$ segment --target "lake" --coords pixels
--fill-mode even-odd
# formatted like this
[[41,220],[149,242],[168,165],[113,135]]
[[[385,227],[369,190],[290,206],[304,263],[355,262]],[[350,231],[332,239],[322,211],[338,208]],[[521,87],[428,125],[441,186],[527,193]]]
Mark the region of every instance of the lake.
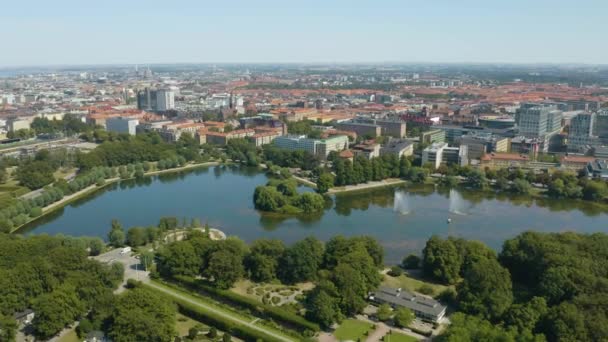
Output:
[[[431,186],[402,186],[335,195],[322,215],[287,219],[257,212],[253,207],[252,196],[255,187],[266,183],[267,177],[257,169],[218,166],[150,177],[140,181],[130,180],[114,184],[31,223],[23,229],[22,233],[40,233],[106,237],[112,219],[118,219],[124,227],[156,225],[162,216],[175,216],[188,219],[197,218],[228,233],[249,241],[259,238],[278,238],[289,244],[311,235],[323,240],[339,234],[348,236],[368,234],[376,238],[385,246],[387,263],[397,263],[410,252],[420,252],[430,235],[451,236],[480,240],[497,250],[501,248],[503,241],[527,230],[547,232],[575,231],[587,233],[596,232],[608,232],[608,213],[592,203],[566,200],[543,200],[465,191],[439,190]],[[300,191],[308,191],[304,186]]]

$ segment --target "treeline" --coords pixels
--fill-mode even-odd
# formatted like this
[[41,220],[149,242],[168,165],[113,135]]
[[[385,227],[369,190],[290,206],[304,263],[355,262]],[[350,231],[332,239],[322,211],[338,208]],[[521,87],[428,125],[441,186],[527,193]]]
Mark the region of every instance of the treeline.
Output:
[[0,336],[7,341],[14,341],[16,326],[13,315],[18,312],[30,308],[36,313],[32,325],[34,334],[41,339],[48,339],[92,309],[98,308],[113,297],[112,292],[122,280],[124,270],[121,264],[103,265],[88,258],[89,251],[94,252],[87,245],[86,240],[64,237],[34,236],[25,238],[20,236],[0,234]]
[[460,183],[456,176],[464,177],[464,185],[471,188],[483,190],[490,189],[521,194],[531,194],[534,184],[539,185],[546,189],[546,196],[554,198],[582,199],[592,201],[603,201],[608,195],[608,185],[605,181],[590,179],[583,173],[577,175],[573,173],[558,171],[551,173],[542,172],[538,173],[532,170],[525,171],[518,168],[508,169],[504,168],[496,170],[490,169],[481,170],[468,167],[460,167],[456,165],[448,167],[443,165],[435,171],[444,175],[440,183],[452,187]]
[[335,174],[335,186],[353,185],[373,181],[379,181],[388,178],[403,178],[411,180],[414,182],[424,182],[429,174],[427,169],[412,166],[411,162],[407,157],[403,156],[400,158],[393,154],[389,154],[379,157],[375,157],[370,160],[361,156],[356,158],[352,161],[336,157],[332,157],[333,165],[333,171]]
[[70,136],[77,134],[92,131],[96,128],[95,126],[84,122],[74,115],[67,114],[60,120],[50,120],[46,118],[34,118],[30,126],[31,129],[37,134],[52,134],[50,135],[63,134]]
[[293,178],[280,180],[276,179],[271,179],[266,186],[257,186],[254,192],[253,199],[255,208],[259,210],[270,212],[276,212],[285,214],[316,213],[323,211],[325,204],[324,196],[311,192],[306,192],[299,194],[297,190],[297,183]]
[[422,269],[425,275],[439,282],[456,285],[456,291],[443,293],[443,298],[451,302],[460,313],[453,316],[451,325],[439,341],[484,341],[491,340],[514,341],[599,341],[608,337],[608,236],[604,234],[587,235],[572,233],[554,233],[548,234],[527,232],[505,242],[501,252],[497,255],[482,243],[453,238],[443,239],[435,236],[428,240],[422,256]]
[[[365,306],[367,293],[380,285],[381,277],[379,271],[383,264],[384,250],[375,239],[368,237],[345,238],[340,236],[331,239],[325,244],[311,236],[288,247],[278,240],[258,239],[248,246],[236,237],[221,241],[213,241],[199,232],[193,231],[186,240],[171,243],[161,248],[157,254],[157,269],[160,275],[168,279],[179,279],[183,277],[201,277],[211,286],[221,289],[228,289],[238,280],[245,277],[257,282],[270,282],[278,280],[286,284],[314,281],[316,285],[315,289],[308,293],[303,303],[306,309],[306,318],[325,327],[344,318],[361,312]],[[282,318],[289,320],[288,315]]]
[[89,153],[82,153],[78,155],[77,164],[81,169],[88,169],[101,166],[116,166],[146,162],[153,162],[181,157],[187,161],[202,161],[203,156],[201,156],[198,143],[190,134],[186,133],[182,134],[176,143],[168,143],[162,140],[159,134],[155,132],[151,132],[132,136],[124,134],[114,134],[103,131],[107,136],[95,138],[95,141],[102,142],[99,146]]

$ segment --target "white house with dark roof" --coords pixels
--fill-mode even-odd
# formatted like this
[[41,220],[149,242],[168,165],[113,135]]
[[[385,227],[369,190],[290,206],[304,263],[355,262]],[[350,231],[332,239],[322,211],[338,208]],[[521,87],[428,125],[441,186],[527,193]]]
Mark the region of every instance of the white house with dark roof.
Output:
[[400,307],[404,307],[409,309],[418,317],[424,320],[435,322],[439,322],[445,315],[447,307],[441,304],[437,301],[431,298],[404,291],[400,288],[395,289],[387,287],[380,287],[377,291],[370,293],[369,300],[379,304],[386,303],[395,309]]

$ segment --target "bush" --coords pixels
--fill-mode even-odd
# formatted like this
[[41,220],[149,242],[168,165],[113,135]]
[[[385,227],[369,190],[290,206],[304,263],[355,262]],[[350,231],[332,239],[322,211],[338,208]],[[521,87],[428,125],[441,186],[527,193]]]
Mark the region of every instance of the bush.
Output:
[[405,269],[418,269],[420,266],[421,262],[421,258],[416,255],[412,254],[410,254],[403,259],[402,263],[402,267]]
[[434,295],[435,292],[433,288],[430,286],[426,284],[425,284],[416,290],[419,292],[426,295]]
[[398,266],[392,266],[388,273],[390,276],[394,277],[398,277],[402,275],[403,274],[403,270]]

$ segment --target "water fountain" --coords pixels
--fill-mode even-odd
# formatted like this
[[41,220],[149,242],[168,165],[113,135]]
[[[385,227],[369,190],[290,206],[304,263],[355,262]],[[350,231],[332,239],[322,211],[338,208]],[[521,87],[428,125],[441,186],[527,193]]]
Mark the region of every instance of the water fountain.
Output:
[[462,197],[459,192],[453,189],[451,189],[449,195],[449,212],[454,214],[461,215],[467,215],[467,207],[466,202]]
[[399,213],[402,215],[406,215],[410,213],[410,209],[409,198],[406,192],[398,191],[396,193],[395,191],[394,202],[394,211]]

